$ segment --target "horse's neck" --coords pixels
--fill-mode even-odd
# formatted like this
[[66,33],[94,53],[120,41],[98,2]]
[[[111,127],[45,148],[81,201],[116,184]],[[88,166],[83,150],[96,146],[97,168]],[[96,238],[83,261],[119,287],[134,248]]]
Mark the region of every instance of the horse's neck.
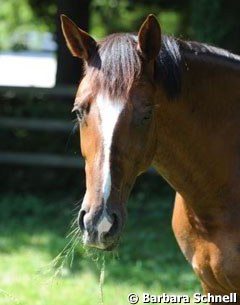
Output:
[[197,56],[192,53],[187,53],[184,55],[185,67],[185,71],[183,71],[183,90],[181,98],[186,100],[189,105],[190,103],[193,110],[198,111],[199,115],[203,115],[204,119],[208,118],[212,121],[222,121],[222,115],[225,119],[227,115],[234,116],[234,109],[240,112],[240,92],[239,88],[240,80],[240,56],[239,60],[226,57],[215,54],[202,54]]
[[158,143],[154,163],[155,167],[175,189],[188,200],[197,204],[198,201],[208,200],[212,196],[213,203],[219,194],[229,196],[228,192],[232,192],[233,188],[237,187],[239,174],[238,169],[240,165],[239,151],[240,143],[240,93],[239,89],[240,77],[239,66],[235,67],[232,62],[225,62],[221,59],[204,56],[197,61],[191,53],[185,56],[187,70],[183,73],[182,94],[178,101],[159,100],[159,106],[157,114],[157,125]]

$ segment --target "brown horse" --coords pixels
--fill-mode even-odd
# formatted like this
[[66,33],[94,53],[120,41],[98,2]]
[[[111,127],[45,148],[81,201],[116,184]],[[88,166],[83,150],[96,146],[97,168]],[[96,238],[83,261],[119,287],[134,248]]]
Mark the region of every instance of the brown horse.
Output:
[[86,192],[79,216],[79,225],[83,233],[84,244],[106,250],[112,250],[118,242],[125,220],[127,199],[137,176],[153,165],[157,170],[177,192],[173,217],[173,229],[180,248],[198,276],[206,293],[223,295],[232,292],[238,293],[238,305],[240,292],[240,88],[240,57],[218,48],[195,42],[187,42],[162,35],[159,24],[153,15],[149,15],[141,27],[137,35],[128,33],[110,35],[98,43],[88,34],[80,29],[66,16],[62,16],[62,28],[69,48],[73,55],[84,59],[86,63],[85,75],[81,82],[77,93],[74,107],[80,123],[81,150],[86,162]]

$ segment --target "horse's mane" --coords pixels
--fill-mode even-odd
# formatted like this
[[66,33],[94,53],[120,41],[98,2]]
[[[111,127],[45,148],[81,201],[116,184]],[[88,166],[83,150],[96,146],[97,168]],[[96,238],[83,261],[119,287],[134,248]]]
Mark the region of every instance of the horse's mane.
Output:
[[[127,33],[111,34],[99,42],[98,52],[94,55],[86,69],[86,74],[98,84],[102,90],[107,91],[110,95],[119,97],[124,96],[128,93],[134,80],[136,80],[141,74],[142,65],[137,48],[137,35]],[[225,50],[213,47],[203,43],[184,41],[168,36],[163,35],[160,52],[155,62],[155,81],[163,86],[167,95],[170,99],[174,99],[178,97],[181,91],[181,87],[182,71],[185,52],[190,52],[197,56],[206,55],[212,55],[219,56],[224,59],[231,60],[240,60],[240,57]]]
[[228,51],[227,50],[203,43],[198,42],[194,41],[182,41],[181,39],[180,44],[181,51],[189,52],[193,53],[197,56],[198,55],[212,55],[220,59],[230,61],[240,62],[240,56],[235,54]]
[[179,46],[178,40],[170,36],[162,36],[161,48],[158,56],[156,60],[155,71],[155,77],[158,82],[162,84],[169,98],[173,99],[178,97],[181,91],[182,71],[182,56],[180,51]]

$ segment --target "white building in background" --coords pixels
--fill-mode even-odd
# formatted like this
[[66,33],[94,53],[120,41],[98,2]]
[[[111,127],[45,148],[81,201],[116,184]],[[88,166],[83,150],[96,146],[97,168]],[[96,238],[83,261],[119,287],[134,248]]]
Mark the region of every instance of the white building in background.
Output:
[[55,84],[56,69],[57,65],[55,55],[54,53],[44,53],[28,51],[22,52],[6,52],[0,53],[0,86],[24,86],[45,87],[49,88],[54,86]]
[[[0,86],[24,86],[45,87],[49,88],[55,86],[55,80],[57,64],[55,54],[57,46],[52,34],[47,32],[43,33],[37,32],[31,32],[20,35],[15,34],[11,37],[12,48],[20,51],[6,51],[0,52]],[[25,50],[21,52],[21,48]]]

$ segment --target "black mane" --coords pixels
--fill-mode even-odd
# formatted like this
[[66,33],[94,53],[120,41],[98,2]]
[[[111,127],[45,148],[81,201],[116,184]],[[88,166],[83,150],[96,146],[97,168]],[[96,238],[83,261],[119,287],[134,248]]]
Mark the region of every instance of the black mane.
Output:
[[229,61],[240,62],[240,56],[230,52],[224,49],[209,45],[205,43],[202,43],[194,41],[181,41],[180,46],[181,52],[189,52],[193,53],[197,56],[202,55],[210,56],[214,56],[220,59]]
[[172,99],[176,98],[180,95],[181,91],[182,75],[182,57],[180,52],[179,45],[178,41],[172,37],[167,36],[163,36],[162,39],[161,47],[159,55],[156,60],[155,71],[155,77],[158,83],[162,83],[168,97]]

